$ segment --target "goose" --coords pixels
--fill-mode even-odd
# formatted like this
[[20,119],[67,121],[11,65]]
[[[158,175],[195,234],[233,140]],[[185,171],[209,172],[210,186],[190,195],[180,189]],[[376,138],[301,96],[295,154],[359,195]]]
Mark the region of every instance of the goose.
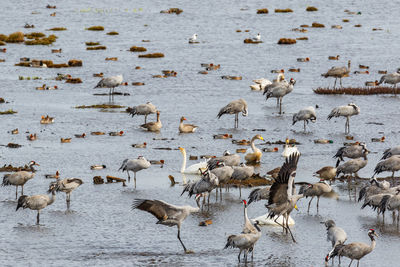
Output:
[[37,220],[36,224],[39,225],[40,219],[40,211],[44,208],[52,204],[55,200],[55,190],[54,190],[50,192],[52,193],[51,198],[47,195],[35,195],[29,196],[23,195],[19,197],[17,206],[16,211],[20,208],[22,207],[23,209],[28,208],[32,210],[37,210]]
[[257,134],[251,140],[250,144],[253,152],[251,153],[246,154],[245,157],[246,162],[249,163],[255,162],[256,163],[260,162],[262,155],[262,154],[261,150],[255,147],[254,141],[257,139],[263,140],[264,142],[264,138],[261,135]]
[[183,160],[181,168],[180,173],[191,174],[201,174],[201,171],[203,171],[207,169],[207,161],[199,162],[201,163],[194,164],[186,168],[186,162],[187,160],[186,151],[183,147],[179,147],[180,152],[182,153],[183,159]]
[[342,84],[342,78],[344,77],[348,77],[350,72],[351,62],[349,59],[348,63],[348,67],[333,67],[327,72],[321,75],[326,78],[329,77],[335,77],[334,88],[336,87],[336,82],[339,77],[340,81],[340,86],[343,87]]
[[238,128],[239,124],[238,117],[238,115],[241,111],[243,116],[247,116],[248,114],[248,107],[247,102],[243,99],[239,99],[237,100],[231,101],[229,104],[222,108],[220,110],[217,116],[218,120],[222,115],[227,114],[235,114],[235,123],[234,128]]
[[179,132],[182,133],[191,133],[195,132],[198,127],[199,126],[197,126],[193,124],[184,124],[183,121],[187,119],[186,118],[182,116],[180,120],[179,128]]
[[348,105],[342,106],[337,107],[333,109],[330,113],[327,118],[329,120],[334,117],[338,117],[343,116],[341,117],[346,117],[345,131],[345,135],[346,134],[350,133],[350,123],[349,121],[351,116],[357,115],[360,113],[360,109],[357,105],[353,103],[349,103]]
[[151,165],[152,164],[148,161],[142,156],[138,156],[138,158],[136,159],[125,159],[122,164],[120,168],[118,170],[126,171],[128,175],[128,182],[130,182],[130,178],[129,171],[135,172],[134,173],[134,185],[136,189],[136,173],[144,169],[148,169]]
[[314,107],[310,106],[305,108],[304,108],[297,113],[296,112],[293,116],[292,122],[293,121],[292,125],[293,125],[298,121],[304,120],[304,132],[306,132],[306,122],[308,125],[309,121],[310,121],[314,123],[316,122],[316,113]]
[[154,132],[159,132],[162,127],[162,124],[160,118],[160,111],[157,111],[157,121],[155,122],[149,122],[141,125],[140,127],[147,130],[147,131]]
[[330,166],[326,166],[322,168],[314,173],[313,176],[317,176],[319,178],[323,180],[330,180],[328,181],[334,180],[336,176],[336,171],[338,170],[334,167]]
[[282,156],[286,158],[287,158],[292,154],[298,154],[300,153],[296,145],[294,144],[289,144],[289,140],[290,139],[286,138],[284,149],[282,153]]
[[99,88],[109,88],[109,95],[115,94],[114,93],[114,88],[122,84],[123,79],[123,75],[116,75],[118,76],[113,76],[101,79],[94,88],[94,89]]
[[39,164],[34,161],[30,161],[28,165],[31,171],[31,172],[24,171],[20,171],[9,174],[5,174],[3,178],[2,186],[5,186],[12,185],[16,186],[16,198],[17,200],[18,192],[18,186],[21,186],[22,190],[21,191],[22,196],[25,183],[31,179],[35,177],[35,171],[36,171],[33,166],[40,166]]

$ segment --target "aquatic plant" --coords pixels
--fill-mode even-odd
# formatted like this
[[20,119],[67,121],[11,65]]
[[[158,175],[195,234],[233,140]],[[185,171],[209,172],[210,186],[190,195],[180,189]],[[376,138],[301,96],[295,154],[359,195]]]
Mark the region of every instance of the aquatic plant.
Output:
[[148,50],[144,47],[133,46],[131,47],[130,47],[129,51],[134,52],[145,52]]
[[5,42],[10,43],[19,43],[24,42],[24,34],[21,32],[15,32],[11,34],[6,38]]
[[90,46],[85,49],[87,50],[106,50],[107,49],[106,46]]
[[250,39],[246,39],[245,38],[244,43],[250,43],[255,44],[262,43],[262,41],[257,41]]
[[289,8],[285,8],[287,9],[275,9],[275,13],[288,13],[293,12],[293,10]]
[[5,42],[0,40],[0,46],[3,46],[7,44]]
[[0,115],[8,115],[17,113],[17,111],[12,110],[14,109],[10,109],[5,111],[0,111]]
[[106,57],[105,60],[108,61],[118,61],[118,58],[116,57]]
[[72,59],[68,61],[68,66],[73,67],[81,67],[83,64],[82,60]]
[[336,88],[324,88],[320,87],[316,89],[313,89],[314,93],[318,94],[333,95],[341,94],[354,95],[367,95],[388,94],[392,94],[394,93],[399,94],[400,92],[400,88],[393,89],[393,87],[381,86],[377,86],[379,87],[358,87]]
[[45,33],[39,32],[33,32],[31,33],[25,34],[25,37],[29,39],[41,38],[47,35],[43,34]]
[[9,37],[8,36],[4,34],[0,34],[0,41],[7,41],[5,40]]
[[354,25],[354,27],[362,27],[362,25],[361,24],[358,24]]
[[49,68],[64,68],[69,67],[69,65],[65,63],[60,63],[56,64],[52,64],[47,66]]
[[137,57],[141,58],[159,58],[164,57],[164,54],[162,53],[151,53],[147,54],[142,54]]
[[86,42],[84,43],[88,46],[95,46],[100,45],[100,42]]
[[267,8],[262,8],[264,9],[257,9],[257,14],[268,14],[269,12]]
[[343,19],[342,22],[349,22],[351,20],[347,19]]
[[280,40],[279,38],[278,44],[287,44],[285,45],[295,44],[296,42],[296,40],[295,39],[285,38],[281,38]]
[[107,35],[119,35],[119,33],[115,31],[110,31],[112,32],[108,32]]
[[325,26],[325,25],[320,23],[314,22],[312,24],[313,29],[314,28],[324,28]]
[[297,38],[295,39],[297,40],[308,40],[308,37],[299,37]]
[[48,30],[53,31],[63,31],[67,30],[67,28],[63,27],[55,27]]
[[300,26],[300,27],[305,28],[309,27],[309,25],[305,24],[301,25]]
[[102,26],[92,26],[88,28],[86,28],[86,30],[95,31],[103,31],[104,29],[104,27]]
[[49,45],[56,41],[57,37],[58,36],[52,35],[47,36],[49,37],[37,38],[33,40],[31,40],[25,41],[26,46],[27,45]]
[[306,11],[311,12],[318,11],[318,8],[317,8],[313,6],[308,6],[306,9]]
[[97,109],[95,108],[104,109],[108,109],[121,108],[125,108],[125,106],[118,105],[112,104],[98,104],[94,105],[85,106],[87,105],[76,106],[75,108],[78,109],[90,109],[88,108]]

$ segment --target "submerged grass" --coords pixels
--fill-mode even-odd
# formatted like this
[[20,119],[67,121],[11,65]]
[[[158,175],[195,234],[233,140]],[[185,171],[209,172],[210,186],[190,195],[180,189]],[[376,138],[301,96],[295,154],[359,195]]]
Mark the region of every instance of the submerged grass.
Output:
[[152,53],[148,54],[144,54],[137,56],[140,58],[159,58],[164,57],[164,54],[162,53]]
[[81,109],[110,109],[121,108],[125,108],[125,106],[110,104],[98,104],[96,105],[92,105],[87,106],[85,105],[77,106],[74,108]]
[[316,89],[313,89],[314,93],[318,94],[331,95],[343,94],[352,95],[367,95],[388,94],[399,94],[400,92],[400,88],[393,89],[395,88],[392,87],[382,86],[378,86],[380,87],[370,87],[372,88],[364,87],[358,87],[336,88],[324,88],[320,87]]
[[0,115],[8,115],[17,113],[17,111],[12,110],[14,109],[10,109],[5,111],[0,111]]

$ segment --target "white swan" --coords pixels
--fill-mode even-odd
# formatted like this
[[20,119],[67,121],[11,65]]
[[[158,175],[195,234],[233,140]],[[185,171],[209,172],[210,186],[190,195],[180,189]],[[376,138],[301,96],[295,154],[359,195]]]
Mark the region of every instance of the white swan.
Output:
[[290,156],[292,153],[296,153],[300,154],[300,153],[297,147],[295,146],[297,145],[291,145],[289,144],[289,140],[287,137],[286,142],[284,149],[282,153],[282,156],[286,158]]
[[[280,226],[283,224],[283,216],[279,216],[277,220],[278,224],[274,221],[277,216],[276,216],[273,218],[268,218],[268,214],[266,214],[253,219],[252,218],[252,222],[258,221],[260,225],[267,225]],[[290,225],[294,225],[295,223],[295,221],[289,216],[288,220],[288,224]],[[280,223],[281,225],[279,225]]]
[[199,168],[200,169],[203,171],[207,169],[207,161],[202,162],[195,164],[192,165],[186,168],[186,151],[184,148],[180,147],[179,148],[179,149],[183,156],[183,160],[182,165],[180,172],[182,173],[189,174],[200,174]]

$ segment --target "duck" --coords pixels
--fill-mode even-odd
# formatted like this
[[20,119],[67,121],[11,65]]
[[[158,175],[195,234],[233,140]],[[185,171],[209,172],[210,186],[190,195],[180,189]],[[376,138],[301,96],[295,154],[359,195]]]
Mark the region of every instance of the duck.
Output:
[[47,64],[43,63],[43,61],[41,60],[39,61],[33,61],[30,63],[31,67],[40,68],[47,68]]
[[191,44],[199,43],[197,40],[197,34],[193,34],[193,35],[191,38],[190,37],[188,42]]
[[146,148],[147,144],[145,141],[144,143],[140,144],[132,144],[132,147],[137,148]]
[[44,116],[41,117],[41,119],[40,123],[43,124],[50,124],[54,122],[54,117],[50,117],[47,115],[46,117]]
[[150,160],[150,163],[154,165],[162,165],[166,162],[163,160]]
[[94,72],[93,77],[103,77],[104,75],[102,72],[100,73],[95,73]]
[[211,64],[208,65],[210,66],[206,66],[206,69],[207,71],[220,69],[220,64],[216,65],[215,66],[212,62]]
[[268,148],[263,148],[262,151],[265,152],[278,152],[279,151],[278,147],[269,148],[267,147]]
[[184,124],[183,121],[188,119],[186,119],[186,118],[182,116],[180,120],[179,128],[179,132],[182,133],[191,133],[195,132],[198,127],[199,126],[197,126],[193,124]]
[[339,55],[335,56],[328,56],[328,59],[331,60],[339,60],[340,55],[339,57]]
[[385,136],[384,136],[380,138],[371,138],[371,142],[385,142]]
[[309,62],[310,60],[310,58],[308,57],[304,58],[297,58],[297,61],[300,62]]
[[207,161],[205,161],[191,165],[188,167],[186,167],[186,151],[183,147],[179,147],[180,152],[182,153],[183,159],[183,160],[180,172],[186,174],[200,174],[207,169]]
[[254,143],[256,139],[263,140],[264,142],[264,138],[261,135],[257,134],[252,138],[250,143],[252,151],[254,152],[250,153],[249,153],[245,155],[245,159],[247,163],[256,163],[260,162],[262,155],[262,153],[260,149],[256,148]]
[[36,87],[36,90],[46,90],[46,84],[44,84],[40,87]]
[[11,134],[18,134],[19,132],[18,128],[14,129],[11,131]]
[[279,69],[281,70],[271,70],[271,73],[284,73],[284,69]]
[[155,122],[149,122],[141,125],[140,127],[148,131],[155,132],[159,132],[162,127],[162,124],[160,120],[160,111],[157,111],[157,121]]
[[61,143],[70,143],[72,138],[61,138]]
[[297,68],[291,68],[287,71],[292,72],[300,72],[300,68],[295,69]]
[[288,158],[291,154],[296,153],[300,154],[296,145],[292,144],[292,145],[289,144],[289,140],[290,139],[286,138],[284,149],[282,153],[282,156],[286,158]]
[[56,12],[52,13],[51,12],[50,16],[55,17],[56,16]]
[[60,175],[59,176],[59,172],[57,169],[56,174],[47,174],[43,175],[46,177],[44,178],[51,179],[59,179]]
[[77,138],[85,138],[86,136],[86,134],[84,133],[82,134],[75,134],[74,136]]
[[2,48],[1,50],[0,48],[0,52],[6,53],[7,49],[6,48]]
[[361,69],[369,69],[369,66],[363,65],[360,64],[359,67]]
[[27,138],[30,142],[31,141],[37,140],[37,137],[36,132],[35,134],[31,134],[27,136]]
[[334,29],[341,29],[344,28],[340,25],[332,25],[331,28]]
[[89,168],[92,170],[97,170],[106,168],[106,165],[93,165]]
[[97,131],[93,131],[95,132],[91,132],[91,135],[105,135],[105,133],[103,132]]
[[49,86],[45,87],[45,90],[57,90],[58,88],[58,86],[56,85],[54,86]]
[[333,140],[325,139],[318,139],[314,140],[314,143],[319,144],[324,144],[333,143]]
[[124,133],[124,131],[120,131],[118,132],[109,132],[109,135],[112,136],[122,136]]
[[378,86],[379,84],[378,80],[374,80],[376,81],[367,81],[365,82],[365,86]]
[[246,146],[250,145],[250,141],[248,140],[242,139],[244,140],[232,140],[233,145],[234,144]]
[[214,137],[212,138],[217,139],[225,139],[232,138],[232,134],[217,134],[212,136]]
[[387,74],[387,70],[378,70],[378,74]]
[[62,51],[61,47],[60,49],[52,49],[51,52],[54,53],[61,53]]
[[369,73],[368,69],[367,71],[355,71],[352,73],[357,74],[369,74]]

